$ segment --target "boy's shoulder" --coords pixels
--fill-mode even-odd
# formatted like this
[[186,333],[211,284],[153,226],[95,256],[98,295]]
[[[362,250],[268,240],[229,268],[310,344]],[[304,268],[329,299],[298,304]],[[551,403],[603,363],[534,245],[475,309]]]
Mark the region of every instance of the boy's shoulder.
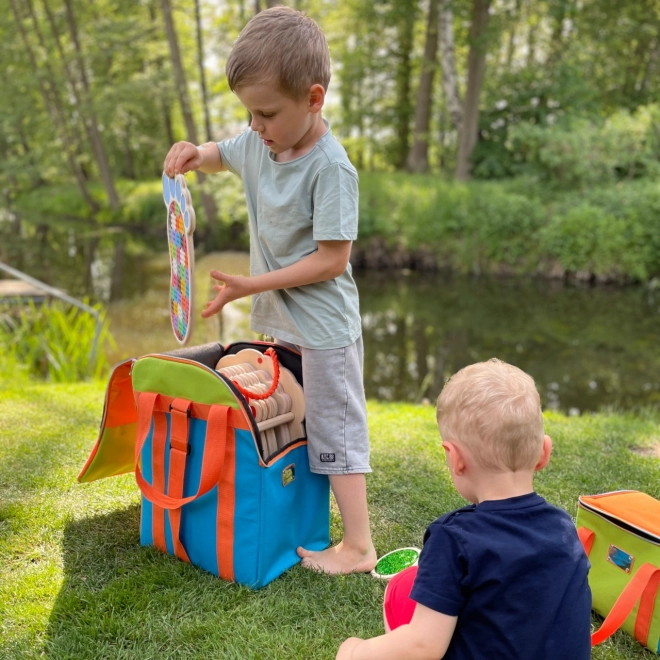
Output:
[[572,519],[565,511],[549,503],[535,492],[526,495],[500,500],[491,500],[465,506],[440,516],[428,527],[427,536],[434,528],[443,527],[448,533],[462,536],[481,535],[491,533],[509,533],[519,527],[524,527],[528,532],[535,530],[548,535],[554,535],[568,526],[574,530]]
[[356,177],[358,176],[356,168],[353,165],[344,147],[333,134],[329,126],[326,121],[327,131],[317,142],[313,151],[322,165],[337,165],[347,170]]

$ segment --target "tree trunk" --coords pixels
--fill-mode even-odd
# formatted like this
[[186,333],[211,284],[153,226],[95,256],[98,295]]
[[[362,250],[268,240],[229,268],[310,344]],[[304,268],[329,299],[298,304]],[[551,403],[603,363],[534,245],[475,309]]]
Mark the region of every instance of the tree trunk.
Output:
[[410,100],[410,84],[412,67],[411,56],[414,43],[415,10],[408,1],[400,8],[401,16],[398,22],[399,41],[398,48],[398,61],[396,77],[396,131],[397,137],[395,159],[395,165],[397,169],[404,169],[409,147],[409,141],[412,113],[412,108]]
[[77,34],[77,28],[70,0],[65,0],[69,30],[76,52],[76,58],[79,70],[79,79],[77,79],[64,51],[61,42],[56,22],[48,4],[47,0],[42,0],[43,5],[48,19],[56,46],[64,67],[78,112],[81,118],[96,160],[100,175],[104,185],[110,206],[114,210],[119,209],[119,202],[105,149],[101,137],[90,96],[82,53]]
[[102,140],[93,106],[82,50],[78,37],[77,25],[71,2],[71,0],[65,0],[66,15],[70,34],[74,45],[83,93],[83,106],[85,110],[82,114],[84,123],[87,130],[92,147],[111,208],[116,211],[119,207],[119,199],[114,185],[114,181],[104,145]]
[[[86,179],[78,158],[80,153],[79,144],[75,135],[70,133],[66,122],[66,118],[58,92],[55,86],[55,76],[49,65],[47,59],[44,64],[45,74],[38,63],[18,9],[18,0],[9,0],[12,12],[31,64],[39,85],[46,109],[49,115],[55,131],[62,143],[62,148],[78,186],[82,196],[94,214],[99,210],[98,205],[92,197],[87,188]],[[28,3],[35,32],[42,48],[47,53],[31,4]]]
[[407,168],[409,172],[425,172],[429,171],[428,153],[430,120],[432,104],[432,95],[436,66],[438,39],[438,6],[439,0],[430,0],[425,45],[416,104],[414,138],[413,145],[408,155]]
[[201,17],[200,0],[195,0],[196,33],[197,37],[198,63],[202,96],[202,101],[204,118],[206,135],[206,141],[211,142],[212,138],[206,81],[204,62],[203,40],[201,22]]
[[457,160],[456,177],[460,180],[466,180],[470,178],[471,163],[470,159],[478,137],[479,113],[479,105],[486,61],[486,50],[485,35],[488,24],[489,16],[490,0],[473,0],[473,12],[470,30],[470,49],[468,59],[468,76],[462,127],[460,134]]
[[439,8],[439,37],[442,73],[443,90],[447,107],[454,128],[460,135],[463,113],[462,102],[460,97],[454,52],[453,23],[453,14],[451,6],[451,0],[441,0]]
[[511,71],[512,64],[515,51],[516,31],[516,22],[519,17],[521,6],[521,0],[516,0],[513,14],[514,16],[511,25],[508,41],[506,59],[506,70]]
[[[197,135],[185,76],[172,15],[172,10],[170,0],[161,0],[162,10],[178,94],[186,127],[188,141],[194,144],[198,144]],[[213,198],[201,188],[200,195],[210,231],[217,219],[217,212]],[[202,187],[206,177],[202,172],[196,171],[198,183]]]

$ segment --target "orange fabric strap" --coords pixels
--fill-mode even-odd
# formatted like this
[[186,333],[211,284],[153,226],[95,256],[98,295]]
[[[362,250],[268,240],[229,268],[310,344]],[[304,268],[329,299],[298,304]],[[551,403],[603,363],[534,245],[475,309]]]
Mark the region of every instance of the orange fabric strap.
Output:
[[[252,426],[248,420],[246,415],[243,411],[229,407],[228,414],[229,424],[236,429],[251,430]],[[211,410],[216,404],[204,404],[195,402],[191,402],[190,409],[190,417],[202,420],[207,420]],[[154,410],[158,412],[170,413],[170,406],[176,398],[159,394],[155,404]],[[141,395],[147,393],[137,393],[136,398],[138,402]]]
[[584,527],[579,527],[577,530],[578,537],[582,544],[587,555],[589,557],[592,548],[594,537],[594,532]]
[[[152,441],[152,462],[153,484],[156,489],[163,492],[165,491],[165,450],[167,435],[167,420],[164,413],[153,413],[154,427]],[[163,552],[167,552],[165,530],[165,509],[154,504],[152,507],[152,529],[154,546]]]
[[[170,447],[170,456],[167,494],[172,498],[181,499],[183,495],[186,460],[189,448],[188,441],[188,419],[191,402],[183,399],[175,399],[170,406],[171,416]],[[180,538],[181,508],[175,508],[168,511],[172,535],[174,554],[183,561],[191,563]]]
[[[600,629],[592,634],[592,646],[599,644],[608,638],[621,627],[634,608],[638,600],[642,600],[636,621],[634,630],[635,636],[641,643],[646,644],[654,605],[660,579],[660,569],[647,562],[640,567],[619,596],[603,623]],[[641,620],[642,604],[644,609]]]
[[[178,508],[208,493],[220,480],[223,464],[222,458],[212,465],[202,462],[211,471],[209,475],[202,475],[197,493],[188,497],[174,497],[156,489],[145,480],[141,472],[139,464],[140,454],[149,432],[151,420],[148,412],[153,409],[151,405],[151,397],[161,395],[150,393],[141,393],[138,402],[138,431],[135,452],[135,475],[136,481],[141,491],[149,501],[165,509],[170,510]],[[223,406],[212,406],[216,408],[227,408]],[[208,425],[207,427],[207,441],[208,439]]]
[[207,424],[207,445],[215,443],[208,441],[209,436],[222,438],[222,447],[224,459],[224,466],[218,486],[218,503],[216,523],[216,548],[219,576],[225,580],[234,581],[233,560],[235,494],[235,438],[234,429],[227,424],[226,418],[227,408],[214,406],[209,416]]
[[[660,570],[656,569],[650,576],[646,587],[643,591],[635,623],[634,632],[635,638],[642,644],[648,647],[648,637],[650,629],[660,581]],[[646,566],[652,566],[649,564],[645,564],[640,569]]]

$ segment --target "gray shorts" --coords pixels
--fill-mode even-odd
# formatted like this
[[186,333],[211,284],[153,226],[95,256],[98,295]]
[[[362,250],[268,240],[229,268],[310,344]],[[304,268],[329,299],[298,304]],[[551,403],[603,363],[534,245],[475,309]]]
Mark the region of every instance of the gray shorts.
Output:
[[363,376],[363,346],[361,337],[351,345],[343,348],[324,350],[311,349],[292,345],[283,341],[275,340],[280,344],[293,348],[301,353],[306,411],[305,422],[308,439],[308,453],[311,472],[322,474],[347,474],[372,472],[369,463],[369,442]]

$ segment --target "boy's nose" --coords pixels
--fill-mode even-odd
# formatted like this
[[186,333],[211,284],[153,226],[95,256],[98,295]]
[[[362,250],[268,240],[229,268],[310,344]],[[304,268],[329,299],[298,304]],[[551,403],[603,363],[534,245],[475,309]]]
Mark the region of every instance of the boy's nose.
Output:
[[264,127],[260,124],[254,119],[256,118],[252,117],[250,123],[250,129],[256,132],[262,132]]

